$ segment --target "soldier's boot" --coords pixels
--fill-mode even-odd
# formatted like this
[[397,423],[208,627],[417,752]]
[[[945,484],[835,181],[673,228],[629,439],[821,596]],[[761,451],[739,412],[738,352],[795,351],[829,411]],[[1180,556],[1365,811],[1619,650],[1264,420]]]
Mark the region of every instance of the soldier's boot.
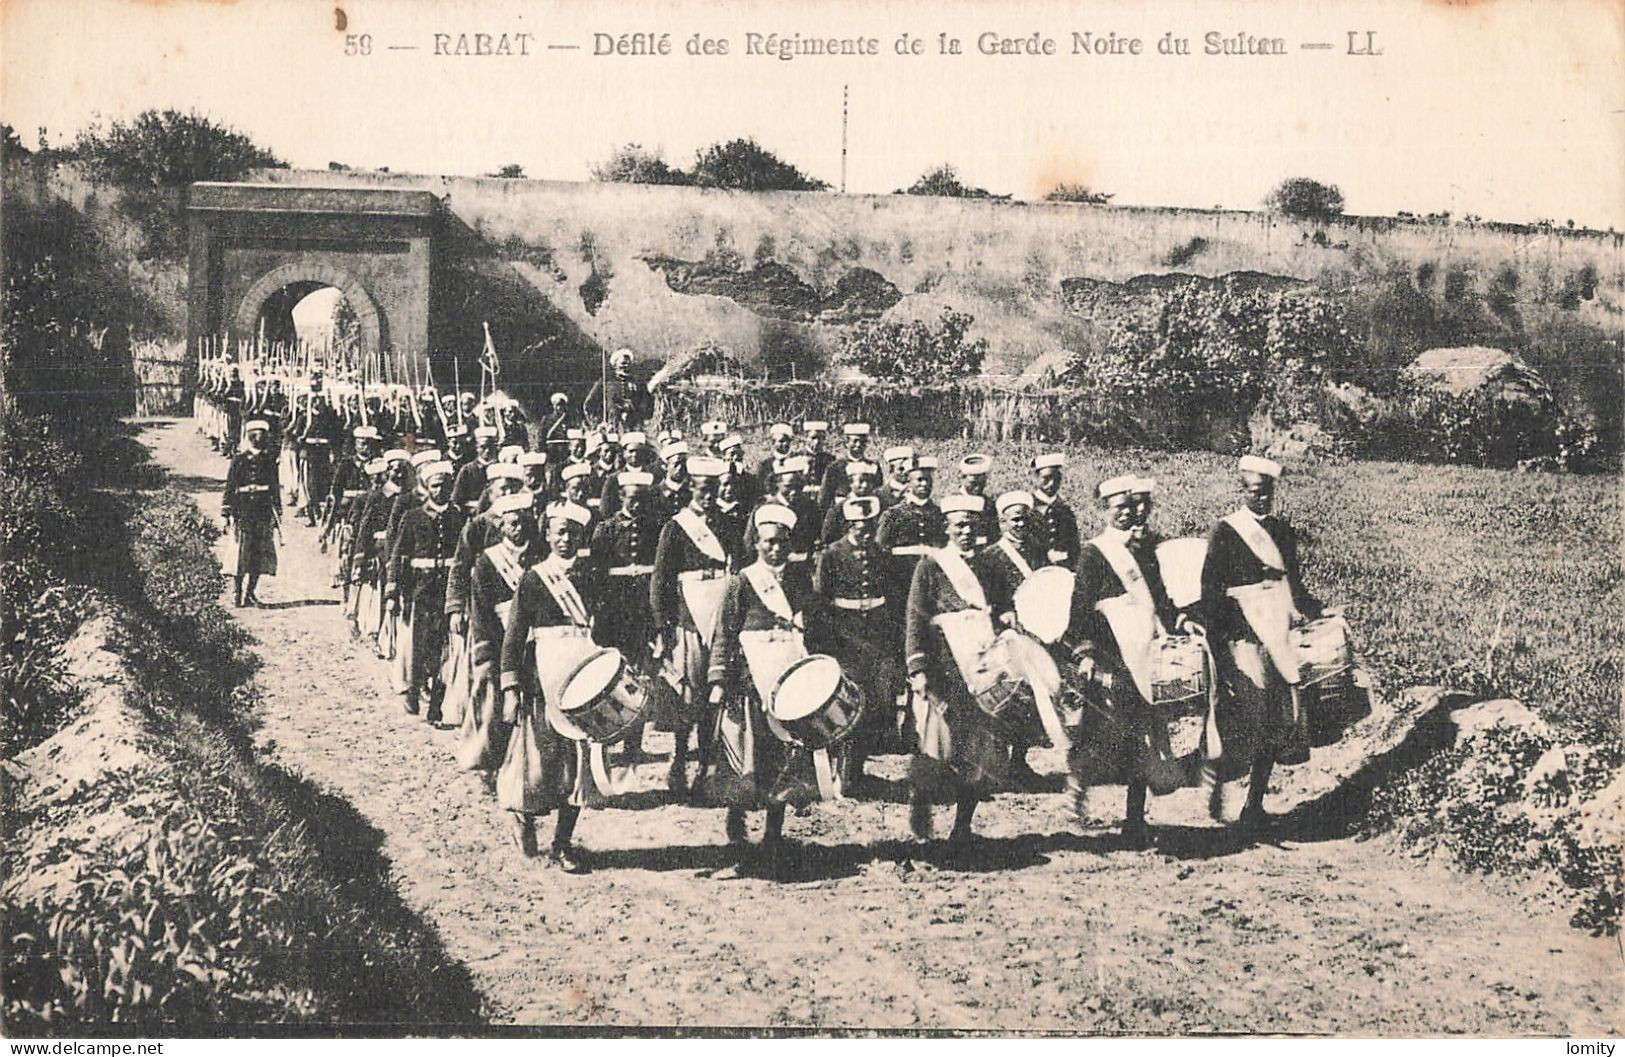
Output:
[[239,575],[234,578],[234,607],[238,608],[242,608],[244,604],[243,576]]
[[1126,847],[1137,850],[1149,847],[1151,840],[1150,831],[1145,819],[1146,810],[1147,786],[1143,780],[1133,780],[1128,784],[1124,826],[1122,830],[1122,841]]
[[688,791],[687,773],[689,732],[687,728],[679,728],[675,733],[675,743],[672,760],[668,769],[667,780],[667,788],[673,795],[680,796]]
[[538,855],[539,850],[536,838],[535,821],[534,816],[515,812],[512,816],[513,821],[511,835],[516,846],[525,857],[532,858]]
[[417,715],[420,711],[420,704],[418,692],[414,689],[407,692],[402,699],[404,712],[409,715]]

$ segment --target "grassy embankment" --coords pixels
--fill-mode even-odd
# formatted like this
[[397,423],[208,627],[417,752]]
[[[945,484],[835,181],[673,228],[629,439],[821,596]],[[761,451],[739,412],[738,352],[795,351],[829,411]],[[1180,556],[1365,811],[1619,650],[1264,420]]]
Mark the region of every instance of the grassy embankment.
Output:
[[[120,765],[61,795],[51,795],[25,770],[9,783],[4,829],[5,1032],[13,1036],[223,1029],[250,1023],[476,1025],[482,1011],[465,969],[449,960],[432,930],[398,900],[374,830],[346,804],[254,757],[254,665],[244,634],[218,603],[221,571],[210,547],[217,531],[188,498],[134,463],[139,449],[127,439],[113,446],[124,459],[101,464],[99,487],[68,491],[51,540],[59,583],[24,625],[37,637],[64,639],[88,616],[106,617],[107,641],[127,689],[119,720],[135,731]],[[108,717],[87,716],[69,696],[65,713],[47,709],[7,726],[7,757],[27,761],[33,744],[55,758],[70,758]],[[69,682],[82,672],[46,673]]]

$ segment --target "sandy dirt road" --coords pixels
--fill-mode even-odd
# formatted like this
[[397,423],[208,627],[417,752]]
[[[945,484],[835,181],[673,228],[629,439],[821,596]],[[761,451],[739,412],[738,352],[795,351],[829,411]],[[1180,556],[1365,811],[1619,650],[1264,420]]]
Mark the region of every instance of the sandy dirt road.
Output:
[[[1162,834],[1155,850],[1119,850],[1111,834],[1121,812],[1121,790],[1103,790],[1090,805],[1103,824],[1081,832],[1059,792],[1002,795],[981,810],[977,853],[957,864],[910,851],[899,757],[870,764],[885,788],[883,800],[820,805],[786,827],[803,849],[789,882],[712,877],[725,864],[721,813],[666,802],[663,759],[638,768],[623,808],[586,813],[577,832],[596,869],[579,878],[517,855],[491,793],[452,761],[453,735],[405,715],[388,691],[385,664],[350,640],[312,530],[290,520],[280,574],[260,588],[266,608],[234,611],[257,640],[264,711],[259,744],[268,757],[350,801],[378,829],[404,899],[439,931],[449,952],[467,965],[502,1023],[627,1026],[1047,1030],[1164,1035],[1197,1032],[1393,1034],[1618,1034],[1623,975],[1618,943],[1588,937],[1483,880],[1414,862],[1385,841],[1317,840],[1310,833],[1249,847],[1209,821],[1193,790],[1155,801],[1151,818]],[[217,516],[225,463],[185,420],[148,425],[142,439],[207,513]],[[1291,772],[1271,809],[1293,805]],[[1039,769],[1058,775],[1061,761],[1034,753]]]

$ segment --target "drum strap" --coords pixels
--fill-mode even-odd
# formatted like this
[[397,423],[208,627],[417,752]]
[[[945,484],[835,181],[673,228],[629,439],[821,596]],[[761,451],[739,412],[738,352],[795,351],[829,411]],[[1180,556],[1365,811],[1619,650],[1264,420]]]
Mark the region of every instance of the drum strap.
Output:
[[563,613],[579,626],[586,627],[591,624],[586,607],[574,585],[569,579],[567,573],[568,566],[551,556],[533,567]]
[[745,568],[742,572],[764,606],[787,623],[794,623],[795,614],[779,580],[766,564],[759,561]]
[[692,508],[685,507],[674,515],[673,519],[684,531],[699,550],[714,561],[725,564],[727,559],[722,544],[710,527]]
[[1149,587],[1137,562],[1122,539],[1103,533],[1089,541],[1103,556],[1121,583],[1125,591],[1137,605],[1144,607],[1150,614],[1155,633],[1166,634],[1166,629],[1161,626]]
[[974,608],[985,610],[989,607],[982,586],[963,555],[951,546],[934,550],[931,556],[942,570],[960,598]]
[[1262,563],[1271,568],[1282,572],[1286,571],[1285,562],[1274,540],[1250,511],[1239,510],[1221,519],[1229,525]]
[[1032,575],[1033,571],[1032,567],[1024,558],[1019,551],[1009,539],[1001,537],[997,544],[1022,574],[1024,578]]
[[520,561],[520,550],[504,541],[486,549],[484,553],[511,592],[515,591],[523,574],[524,568]]

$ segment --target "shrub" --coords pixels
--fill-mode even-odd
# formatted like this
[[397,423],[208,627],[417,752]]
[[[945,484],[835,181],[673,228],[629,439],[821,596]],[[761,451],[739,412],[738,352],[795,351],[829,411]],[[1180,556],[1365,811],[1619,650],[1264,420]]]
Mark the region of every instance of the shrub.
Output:
[[867,321],[859,324],[845,337],[836,358],[837,363],[856,368],[872,378],[921,384],[969,376],[979,371],[988,347],[986,339],[966,340],[966,333],[974,321],[972,316],[945,307],[935,325],[917,321]]
[[1343,195],[1335,185],[1324,184],[1309,178],[1298,177],[1284,180],[1265,199],[1266,208],[1293,217],[1308,219],[1326,219],[1340,215],[1344,207]]
[[657,152],[647,150],[634,142],[615,150],[605,162],[592,168],[591,172],[593,179],[602,182],[621,182],[666,185],[685,185],[693,182],[687,174],[668,165]]
[[1044,195],[1044,201],[1053,202],[1065,202],[1089,204],[1107,204],[1115,195],[1111,193],[1104,193],[1093,190],[1081,184],[1061,182]]
[[1006,198],[1010,196],[996,196],[982,188],[970,186],[962,182],[953,166],[945,163],[925,172],[909,187],[896,190],[894,194],[971,198]]
[[753,191],[785,190],[794,191],[816,191],[829,189],[826,182],[804,175],[800,170],[758,145],[754,139],[745,138],[711,145],[698,153],[690,175],[692,182],[698,186]]
[[230,181],[240,179],[255,168],[286,168],[286,163],[238,132],[195,112],[146,110],[127,122],[94,123],[79,134],[71,150],[94,178],[126,187],[183,187],[196,181]]
[[1164,258],[1163,264],[1168,267],[1181,267],[1198,256],[1208,248],[1209,242],[1204,238],[1197,236],[1171,250]]

